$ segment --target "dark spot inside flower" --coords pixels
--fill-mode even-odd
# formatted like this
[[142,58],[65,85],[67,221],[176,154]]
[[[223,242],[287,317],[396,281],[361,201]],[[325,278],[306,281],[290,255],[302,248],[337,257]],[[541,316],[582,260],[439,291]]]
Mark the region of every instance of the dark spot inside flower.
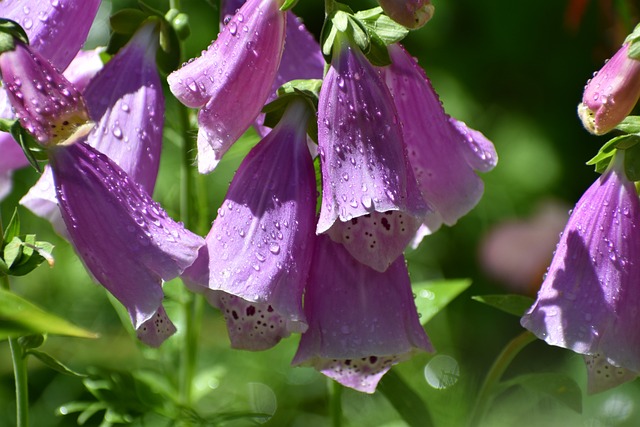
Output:
[[348,366],[351,365],[351,361],[350,359],[346,359],[344,363]]
[[371,356],[369,357],[369,361],[371,364],[375,364],[377,361],[377,357],[375,356]]
[[56,126],[55,124],[51,124],[51,128],[53,129],[57,127]]
[[388,219],[383,217],[381,220],[381,223],[386,230],[389,231],[391,227],[390,223],[389,223]]
[[371,214],[367,214],[363,216],[366,218],[370,218],[371,216]]
[[64,122],[63,120],[63,125],[65,126],[69,125],[69,121],[65,120]]
[[232,315],[235,320],[238,320],[239,317],[236,311],[234,311],[236,310],[232,311]]
[[270,304],[267,309],[268,312],[273,312],[274,310]]
[[255,306],[249,306],[246,308],[246,312],[247,316],[253,316],[255,314],[256,310]]
[[393,211],[387,211],[383,213],[386,215],[392,215],[393,213]]
[[353,218],[352,220],[351,218],[351,222],[354,226],[355,225],[358,223],[358,219],[357,218]]

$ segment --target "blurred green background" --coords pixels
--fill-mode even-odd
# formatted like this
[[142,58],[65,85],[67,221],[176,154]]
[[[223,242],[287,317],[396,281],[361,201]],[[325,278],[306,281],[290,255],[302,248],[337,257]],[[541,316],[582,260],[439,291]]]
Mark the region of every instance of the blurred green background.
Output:
[[[452,228],[445,228],[426,238],[417,250],[406,253],[413,281],[471,278],[473,285],[425,326],[439,354],[452,357],[456,365],[454,380],[441,389],[428,384],[424,368],[435,360],[432,355],[421,355],[393,369],[427,402],[436,426],[463,426],[486,371],[505,345],[522,330],[517,318],[471,300],[472,295],[510,293],[535,294],[568,211],[597,176],[586,163],[606,140],[588,135],[575,114],[585,82],[615,51],[640,17],[640,6],[633,0],[557,0],[541,2],[434,0],[436,15],[425,27],[410,34],[404,43],[428,73],[448,112],[493,140],[501,160],[495,170],[483,176],[486,192],[479,206]],[[180,336],[170,339],[158,353],[144,348],[131,338],[103,289],[93,283],[68,244],[56,236],[49,225],[22,208],[23,229],[55,243],[56,267],[41,266],[34,274],[13,280],[11,288],[47,309],[101,335],[97,340],[50,337],[43,348],[77,371],[111,370],[125,376],[134,370],[175,382]],[[207,305],[202,330],[196,388],[202,397],[196,409],[203,414],[233,411],[273,412],[273,418],[261,420],[268,426],[329,426],[327,381],[312,369],[289,367],[299,338],[293,336],[267,352],[255,353],[230,350],[222,315]],[[531,373],[561,372],[579,383],[584,398],[582,414],[544,393],[519,386],[508,387],[494,402],[484,426],[634,426],[640,424],[640,386],[636,381],[595,396],[585,396],[586,373],[580,356],[536,341],[522,352],[506,372],[505,379]],[[76,425],[76,415],[60,416],[57,408],[71,401],[94,401],[79,379],[57,374],[36,361],[30,363],[31,419],[34,426]],[[342,398],[346,426],[401,426],[405,423],[382,394],[364,395],[345,389]],[[185,12],[189,15],[192,31],[185,58],[197,56],[218,33],[218,10],[214,0],[181,0]],[[168,129],[158,184],[154,195],[174,218],[178,216],[180,149]],[[208,217],[211,221],[239,162],[257,137],[251,132],[236,145],[214,173],[204,178],[208,189]],[[12,370],[8,345],[0,342],[0,427],[15,424]],[[314,34],[319,35],[324,16],[323,1],[301,0],[294,10]],[[104,1],[88,45],[104,44],[108,35],[108,14],[136,2]],[[37,178],[31,169],[15,173],[15,191],[1,204],[2,218],[7,221],[16,203]],[[168,312],[180,330],[178,303],[183,294],[179,281],[166,284]],[[167,91],[167,127],[172,127],[177,103]],[[135,425],[168,425],[165,417],[148,415]],[[518,230],[511,240],[495,237],[506,224]],[[356,10],[375,6],[374,1],[347,1]],[[521,258],[490,257],[490,242],[498,255],[521,253]],[[159,10],[168,10],[168,1],[148,0]],[[85,425],[99,425],[102,416],[89,417]],[[227,425],[252,425],[245,418]],[[525,259],[527,267],[518,268],[517,259]],[[581,4],[586,8],[582,16],[576,12]],[[524,274],[514,278],[513,268]]]

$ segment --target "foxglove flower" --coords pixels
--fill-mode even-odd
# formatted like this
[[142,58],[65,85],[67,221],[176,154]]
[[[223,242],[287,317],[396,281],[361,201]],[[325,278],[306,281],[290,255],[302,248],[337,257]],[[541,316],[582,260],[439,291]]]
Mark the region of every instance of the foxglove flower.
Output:
[[[324,70],[325,61],[318,43],[309,32],[301,21],[292,11],[287,11],[285,45],[281,60],[270,95],[266,102],[270,102],[276,98],[277,88],[290,81],[300,79],[322,79]],[[244,4],[246,0],[229,0],[221,2],[221,16],[223,20],[222,25],[226,25],[239,8]],[[265,114],[259,114],[254,125],[257,131],[261,136],[265,136],[271,129],[263,125]]]
[[609,132],[623,120],[632,110],[640,98],[640,60],[629,57],[630,43],[625,43],[618,51],[586,85],[584,91],[582,101],[578,108],[578,112],[584,126],[591,133],[599,135]]
[[[100,0],[58,0],[54,1],[24,0],[5,0],[0,2],[0,17],[13,20],[20,24],[28,35],[31,48],[38,52],[47,59],[59,70],[64,70],[70,63],[84,42],[100,5]],[[0,132],[0,151],[3,155],[0,161],[0,200],[10,192],[12,171],[27,166],[28,162],[19,146],[8,133]],[[0,87],[0,118],[13,119],[14,115],[4,89]],[[72,76],[66,75],[72,82],[77,83]],[[77,60],[74,68],[78,65]]]
[[230,185],[226,199],[218,211],[218,215],[206,240],[207,246],[201,250],[197,262],[182,275],[193,290],[205,291],[208,300],[223,312],[233,347],[254,350],[267,349],[292,332],[302,332],[307,329],[302,307],[302,295],[312,249],[311,238],[314,232],[316,187],[314,167],[306,142],[306,126],[310,113],[302,100],[290,105],[280,122],[245,158]]
[[634,184],[627,179],[624,170],[624,154],[619,152],[607,170],[584,194],[571,214],[535,303],[521,320],[522,325],[549,344],[566,348],[596,358],[606,358],[606,363],[640,374],[640,331],[637,326],[640,303],[640,289],[637,282],[640,275],[640,230],[635,223],[640,215],[640,202]]
[[72,243],[88,269],[98,281],[126,307],[140,339],[151,346],[158,346],[176,330],[162,307],[163,294],[161,284],[163,280],[170,280],[181,274],[195,260],[199,248],[204,244],[204,240],[190,232],[167,216],[160,206],[118,166],[106,156],[82,141],[69,146],[54,146],[48,150],[61,212]]
[[477,204],[483,193],[483,182],[475,172],[488,172],[498,163],[494,145],[479,132],[468,128],[465,124],[447,116],[437,95],[421,67],[400,45],[390,45],[389,52],[392,62],[389,66],[381,69],[392,95],[402,126],[403,137],[407,146],[408,156],[424,199],[433,207],[435,214],[429,217],[429,222],[421,229],[421,235],[435,231],[442,224],[453,225]]
[[21,42],[16,41],[15,48],[0,55],[0,72],[10,102],[21,125],[43,145],[54,145],[68,140],[74,135],[79,138],[87,134],[91,128],[85,105],[77,89],[67,80],[47,61],[29,47]]
[[378,0],[379,4],[387,15],[395,21],[404,26],[413,29],[419,28],[426,24],[432,17],[435,9],[430,0]]
[[[401,253],[427,215],[429,210],[418,190],[416,180],[407,159],[400,127],[391,96],[383,80],[359,49],[343,41],[333,58],[331,67],[324,80],[319,97],[318,125],[319,131],[318,138],[323,180],[323,198],[317,229],[318,234],[328,231],[331,237],[345,246],[354,257],[379,271],[384,271]],[[361,219],[369,215],[371,220]]]
[[[153,194],[159,164],[164,116],[164,100],[160,78],[156,66],[155,58],[158,42],[158,36],[155,24],[147,24],[141,28],[124,48],[119,51],[91,81],[84,92],[84,97],[91,119],[97,123],[86,141],[106,155],[118,165],[149,194]],[[64,225],[59,213],[51,172],[47,166],[43,175],[38,182],[20,202],[37,214],[50,220],[58,232],[64,235]]]
[[198,118],[199,126],[197,143],[198,149],[198,171],[205,174],[213,170],[225,152],[247,129],[257,117],[270,94],[283,51],[286,25],[286,13],[279,10],[283,0],[248,0],[222,30],[217,40],[199,57],[187,63],[180,69],[169,75],[168,80],[171,91],[184,105],[201,108]]
[[319,235],[316,239],[316,248],[306,289],[304,309],[310,328],[302,335],[298,350],[293,360],[293,365],[311,365],[325,375],[348,387],[373,394],[380,378],[394,365],[424,351],[433,352],[433,348],[419,321],[414,302],[409,278],[403,257],[399,258],[382,274],[358,262],[349,255],[344,247],[331,241],[327,236]]

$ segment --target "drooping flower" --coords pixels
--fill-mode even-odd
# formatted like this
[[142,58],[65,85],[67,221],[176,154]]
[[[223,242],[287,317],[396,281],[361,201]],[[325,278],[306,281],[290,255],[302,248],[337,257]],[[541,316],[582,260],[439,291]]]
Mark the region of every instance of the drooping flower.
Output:
[[[69,66],[72,60],[84,42],[97,12],[101,0],[88,0],[84,1],[72,0],[43,1],[37,0],[5,0],[0,2],[0,17],[13,20],[21,25],[29,38],[31,48],[46,58],[59,70],[63,70]],[[0,151],[2,155],[0,162],[0,201],[11,191],[11,178],[13,170],[27,166],[28,162],[19,146],[8,133],[0,132]],[[0,87],[0,118],[13,119],[14,115],[4,89]],[[83,63],[82,58],[76,58],[73,69],[80,70],[80,64],[91,67],[84,71],[89,75],[94,68],[88,63]],[[69,73],[65,76],[75,84],[80,83],[81,78],[76,79]]]
[[589,132],[598,135],[607,133],[620,123],[632,110],[640,98],[640,60],[629,57],[630,43],[625,43],[617,52],[587,84],[584,90],[582,102],[578,107],[578,112],[584,126]]
[[[285,46],[272,88],[272,92],[265,102],[268,103],[276,98],[277,89],[287,82],[299,79],[321,79],[323,75],[325,62],[319,44],[309,32],[301,21],[292,11],[288,11],[286,21]],[[244,4],[246,0],[222,0],[221,5],[221,28],[228,23],[239,8]],[[271,129],[263,124],[265,116],[262,112],[256,119],[254,126],[259,135],[264,137]]]
[[236,174],[206,240],[207,246],[201,249],[198,259],[183,275],[192,290],[204,292],[211,304],[219,308],[224,314],[233,347],[254,350],[267,349],[291,333],[306,331],[306,323],[302,309],[302,295],[312,249],[312,237],[314,232],[316,187],[314,167],[306,142],[306,124],[311,114],[302,100],[296,100],[290,105],[279,123],[246,157]]
[[5,89],[14,111],[22,126],[30,133],[43,145],[54,145],[63,141],[67,141],[75,133],[77,138],[86,135],[91,128],[87,111],[81,96],[77,89],[67,80],[45,59],[22,42],[16,41],[15,48],[0,55],[0,71]]
[[408,28],[415,29],[419,28],[426,24],[432,17],[435,9],[430,0],[378,0],[379,4],[387,15],[395,21]]
[[535,303],[521,320],[522,325],[549,344],[566,348],[581,354],[605,359],[608,364],[640,374],[640,331],[637,326],[640,303],[640,288],[637,283],[640,272],[640,230],[635,223],[640,214],[640,202],[634,184],[626,177],[624,169],[624,153],[618,152],[606,172],[584,193],[571,214]]
[[418,190],[416,180],[407,158],[400,126],[390,93],[381,77],[357,47],[353,47],[343,39],[333,56],[332,64],[324,80],[319,97],[318,126],[318,139],[323,181],[323,198],[317,229],[318,234],[329,230],[329,236],[343,244],[355,258],[380,271],[384,271],[402,252],[430,211]]
[[427,234],[436,230],[442,224],[453,225],[476,205],[482,196],[484,186],[476,171],[487,172],[497,164],[497,156],[493,144],[479,132],[468,128],[465,124],[447,116],[424,71],[410,55],[398,44],[389,46],[389,52],[392,62],[389,66],[381,69],[392,95],[402,126],[402,132],[407,148],[409,160],[419,184],[419,188],[424,198],[434,210],[436,214],[429,217],[429,223],[421,230],[421,234]]
[[[96,124],[86,142],[106,155],[118,165],[149,194],[153,193],[159,165],[164,117],[164,100],[160,78],[156,65],[155,58],[158,42],[158,36],[155,24],[147,24],[140,29],[125,47],[120,50],[90,82],[83,93],[90,117]],[[60,216],[51,172],[48,166],[39,181],[20,202],[38,215],[50,220],[59,234],[64,234],[64,225]]]
[[433,348],[419,321],[404,258],[400,257],[382,274],[355,260],[342,245],[336,244],[323,234],[316,237],[316,245],[308,282],[305,291],[305,303],[304,308],[310,328],[302,335],[298,350],[293,360],[293,365],[311,365],[325,375],[348,387],[372,394],[381,378],[393,365],[406,360],[421,351],[434,352]]
[[54,146],[48,150],[61,212],[71,241],[87,268],[97,280],[125,306],[140,340],[152,346],[158,346],[176,330],[162,307],[163,294],[161,284],[180,275],[195,259],[204,240],[185,229],[183,225],[172,220],[156,202],[118,166],[106,156],[82,141],[68,146]]
[[198,149],[198,171],[205,174],[213,170],[225,152],[248,128],[256,118],[270,94],[283,51],[286,25],[286,13],[279,10],[283,0],[248,0],[222,30],[219,36],[200,57],[187,63],[183,67],[169,75],[168,80],[171,91],[180,101],[189,107],[201,109],[198,116],[199,127],[197,143]]

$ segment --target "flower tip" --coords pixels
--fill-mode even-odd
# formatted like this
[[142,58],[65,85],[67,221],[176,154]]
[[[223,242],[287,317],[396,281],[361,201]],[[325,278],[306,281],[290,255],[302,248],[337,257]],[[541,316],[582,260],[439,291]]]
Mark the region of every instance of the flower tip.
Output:
[[582,123],[584,128],[590,133],[596,135],[601,135],[609,131],[608,128],[605,132],[596,125],[595,114],[588,106],[583,103],[579,103],[577,111],[578,111],[578,115]]

